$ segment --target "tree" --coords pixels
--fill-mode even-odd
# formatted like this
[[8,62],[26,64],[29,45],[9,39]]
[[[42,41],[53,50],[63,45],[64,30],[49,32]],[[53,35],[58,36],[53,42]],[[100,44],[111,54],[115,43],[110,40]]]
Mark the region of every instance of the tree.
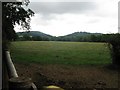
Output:
[[40,36],[34,36],[33,39],[35,41],[42,41],[42,37]]
[[111,34],[107,40],[108,45],[110,50],[110,52],[112,59],[112,64],[115,65],[119,66],[120,64],[120,34]]
[[[21,6],[23,6],[23,2],[2,2],[2,33],[3,37],[2,35],[3,43],[3,49],[9,48],[7,46],[8,42],[14,40],[16,36],[15,30],[14,29],[14,25],[16,24],[21,25],[23,29],[29,30],[30,28],[30,20],[32,19],[30,19],[32,15],[33,17],[34,13],[31,9],[26,10]],[[29,2],[29,0],[25,0],[24,4],[27,6]]]
[[[4,76],[2,80],[3,80],[3,86],[2,84],[3,88],[5,88],[6,90],[7,84],[7,77],[6,64],[5,66],[6,62],[6,58],[5,49],[8,49],[9,43],[11,41],[15,39],[16,38],[16,34],[14,28],[14,26],[16,23],[22,26],[23,29],[25,29],[29,30],[30,28],[30,19],[32,15],[33,17],[34,13],[31,9],[26,10],[21,6],[23,6],[23,2],[2,2],[2,59],[3,61],[2,64],[3,62],[2,67],[3,71],[2,75],[3,74],[2,76]],[[25,0],[24,4],[27,6],[29,2],[28,0]]]

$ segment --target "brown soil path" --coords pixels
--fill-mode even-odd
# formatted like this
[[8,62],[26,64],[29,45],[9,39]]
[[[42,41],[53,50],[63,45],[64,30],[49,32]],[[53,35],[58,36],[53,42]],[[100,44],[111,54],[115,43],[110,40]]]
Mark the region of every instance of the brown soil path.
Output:
[[57,85],[65,89],[72,88],[74,90],[76,89],[74,88],[118,88],[118,74],[119,74],[117,70],[112,70],[102,66],[78,66],[74,67],[72,66],[54,65],[47,65],[35,64],[31,64],[15,63],[15,66],[18,72],[19,76],[31,77],[33,81],[36,85],[39,88],[43,86],[52,85]]

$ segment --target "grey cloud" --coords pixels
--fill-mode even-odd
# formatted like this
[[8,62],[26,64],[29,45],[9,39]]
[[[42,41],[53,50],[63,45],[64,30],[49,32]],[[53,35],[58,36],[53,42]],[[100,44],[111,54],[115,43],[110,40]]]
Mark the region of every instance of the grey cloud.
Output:
[[95,19],[88,21],[88,23],[96,23],[100,21],[99,19]]
[[29,5],[29,6],[35,13],[39,13],[44,15],[55,14],[71,13],[83,13],[88,11],[93,10],[97,7],[94,2],[31,2]]

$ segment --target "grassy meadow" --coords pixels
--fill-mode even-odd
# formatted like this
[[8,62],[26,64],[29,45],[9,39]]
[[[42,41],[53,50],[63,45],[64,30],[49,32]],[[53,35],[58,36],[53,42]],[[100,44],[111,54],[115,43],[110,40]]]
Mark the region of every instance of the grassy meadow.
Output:
[[19,76],[30,77],[31,77],[37,88],[40,88],[44,86],[52,85],[56,85],[67,90],[71,89],[75,90],[77,88],[83,88],[87,89],[89,88],[93,89],[98,88],[102,89],[109,88],[118,88],[118,77],[119,73],[115,70],[113,70],[107,67],[107,65],[111,63],[111,61],[109,51],[106,44],[104,43],[83,42],[67,42],[49,41],[19,41],[15,42],[11,43],[10,53],[11,51],[11,56]]
[[16,42],[12,42],[10,50],[12,59],[15,62],[21,62],[32,63],[49,64],[54,64],[71,65],[97,65],[110,64],[111,62],[111,61],[108,48],[106,47],[108,46],[104,44],[106,43],[102,43],[84,42],[66,42],[48,41],[18,41]]

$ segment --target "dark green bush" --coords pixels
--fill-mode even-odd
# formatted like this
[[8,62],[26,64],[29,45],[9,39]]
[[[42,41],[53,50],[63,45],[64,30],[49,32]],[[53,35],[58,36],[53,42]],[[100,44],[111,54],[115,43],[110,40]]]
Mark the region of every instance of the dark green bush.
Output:
[[110,34],[109,38],[107,38],[107,41],[110,52],[112,59],[112,64],[117,65],[119,66],[120,64],[120,34],[116,33],[118,34]]

